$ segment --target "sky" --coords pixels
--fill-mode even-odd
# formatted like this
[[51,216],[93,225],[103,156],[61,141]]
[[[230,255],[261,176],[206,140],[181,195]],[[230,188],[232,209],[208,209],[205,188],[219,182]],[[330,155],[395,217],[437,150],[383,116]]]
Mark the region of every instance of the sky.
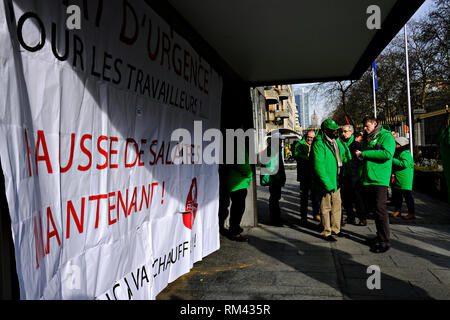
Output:
[[[318,95],[315,99],[310,97],[310,115],[312,115],[315,109],[318,116],[320,122],[324,120],[327,115],[331,110],[327,103],[325,98]],[[425,1],[412,17],[411,19],[419,19],[426,15],[430,11],[432,10],[433,6],[433,0],[425,0]],[[309,91],[314,84],[309,83],[307,84],[293,84],[294,93],[301,88],[305,88],[305,91]],[[398,32],[403,33],[403,29]]]

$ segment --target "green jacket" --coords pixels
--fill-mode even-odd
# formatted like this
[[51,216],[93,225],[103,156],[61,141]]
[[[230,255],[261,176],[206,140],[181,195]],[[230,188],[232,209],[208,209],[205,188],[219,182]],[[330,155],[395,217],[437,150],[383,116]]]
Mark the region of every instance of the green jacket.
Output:
[[305,137],[304,137],[296,143],[294,151],[294,157],[297,161],[304,160],[308,160],[309,147],[305,140]]
[[301,182],[304,181],[311,181],[311,161],[309,161],[310,155],[308,155],[310,152],[309,147],[305,140],[306,135],[303,139],[299,140],[295,146],[294,151],[294,157],[297,162],[297,181]]
[[361,155],[363,162],[361,170],[361,182],[365,185],[370,185],[389,186],[392,170],[392,160],[396,146],[394,139],[391,132],[385,129],[381,129],[377,136],[368,143],[363,140],[363,150]]
[[446,127],[441,133],[440,138],[440,145],[441,151],[442,161],[445,177],[446,177],[448,193],[448,200],[450,203],[450,126]]
[[394,180],[392,184],[392,188],[404,190],[412,190],[413,185],[414,169],[414,162],[410,150],[405,150],[400,152],[399,156],[393,158],[393,172],[395,176]]
[[340,137],[338,140],[338,144],[342,144],[341,145],[345,153],[341,154],[343,165],[343,170],[344,178],[347,182],[351,180],[352,172],[352,167],[351,162],[352,158],[349,146],[354,140],[354,136],[352,135],[349,140],[350,141],[344,142]]
[[[278,153],[271,157],[269,161],[266,165],[266,168],[269,172],[270,177],[269,178],[269,185],[277,184],[281,186],[284,186],[286,181],[286,177],[285,172],[284,165],[281,154],[282,150],[281,149]],[[277,172],[275,170],[278,168]]]
[[[312,185],[313,189],[319,193],[324,193],[332,191],[337,191],[338,187],[337,180],[337,172],[338,168],[336,155],[334,149],[324,136],[323,132],[320,129],[316,137],[316,139],[312,146],[311,154],[314,167]],[[338,147],[341,155],[341,160],[345,151],[342,143],[338,143]]]
[[228,191],[231,192],[243,189],[246,189],[250,187],[251,181],[253,174],[252,168],[249,163],[249,156],[247,152],[245,152],[245,164],[234,164],[226,166],[227,170],[227,181]]

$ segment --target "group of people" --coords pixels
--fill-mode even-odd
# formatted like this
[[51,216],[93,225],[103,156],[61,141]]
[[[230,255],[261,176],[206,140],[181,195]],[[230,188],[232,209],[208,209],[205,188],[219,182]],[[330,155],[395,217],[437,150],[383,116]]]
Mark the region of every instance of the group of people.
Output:
[[[300,226],[307,226],[308,203],[311,199],[314,220],[321,222],[323,229],[321,235],[327,241],[337,241],[336,237],[343,237],[341,229],[346,223],[357,225],[366,226],[368,215],[372,214],[375,221],[377,233],[375,237],[367,240],[372,252],[379,253],[389,251],[390,241],[389,214],[387,208],[388,188],[393,189],[391,202],[394,207],[393,217],[400,217],[403,199],[407,202],[408,213],[403,219],[415,219],[415,211],[412,190],[414,171],[414,163],[409,147],[409,139],[402,137],[395,137],[391,131],[382,127],[374,117],[365,117],[363,121],[363,132],[354,132],[354,128],[350,125],[339,126],[331,119],[325,119],[318,131],[308,131],[304,137],[295,144],[294,155],[297,162],[297,179],[300,183]],[[236,241],[247,241],[240,224],[245,208],[245,198],[254,172],[247,160],[244,164],[237,164],[222,166],[220,189],[219,220],[220,233]],[[274,132],[279,141],[278,152],[269,156],[270,160],[266,165],[269,174],[261,175],[261,185],[269,186],[270,197],[269,202],[270,223],[274,225],[282,225],[280,202],[286,177],[283,161],[283,136],[278,132]],[[227,231],[224,226],[228,213],[230,217],[230,226]],[[348,218],[343,220],[342,206]],[[249,154],[245,153],[246,160]]]
[[[402,137],[394,138],[392,132],[381,126],[374,117],[366,117],[363,121],[363,132],[354,132],[354,128],[350,125],[339,126],[331,119],[325,119],[317,133],[311,130],[296,145],[294,154],[297,161],[297,174],[300,185],[300,224],[306,227],[307,223],[308,202],[311,198],[314,219],[322,222],[323,230],[321,234],[326,241],[337,241],[334,236],[343,237],[342,227],[347,223],[363,226],[367,225],[368,214],[372,213],[376,224],[377,236],[367,241],[371,246],[371,251],[377,253],[386,252],[390,247],[389,215],[387,209],[388,187],[392,188],[392,203],[395,209],[393,216],[400,217],[403,197],[407,203],[408,213],[403,219],[415,219],[414,200],[412,194],[412,190],[414,171],[414,162],[409,147],[409,139]],[[342,206],[346,212],[347,220],[343,221]]]

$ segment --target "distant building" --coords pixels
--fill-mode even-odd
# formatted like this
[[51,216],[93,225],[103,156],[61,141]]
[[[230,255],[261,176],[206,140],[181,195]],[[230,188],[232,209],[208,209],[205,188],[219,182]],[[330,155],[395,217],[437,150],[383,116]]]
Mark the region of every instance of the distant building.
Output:
[[299,109],[297,104],[295,111],[295,117],[294,128],[295,126],[294,130],[298,132],[301,132],[301,125],[300,125],[298,109]]
[[255,143],[258,151],[262,151],[265,147],[264,132],[270,132],[277,129],[287,129],[300,132],[300,128],[296,103],[295,100],[292,85],[275,85],[277,86],[255,87],[250,90],[252,98],[254,127],[258,133]]
[[309,127],[310,126],[309,105],[309,96],[308,92],[305,92],[304,88],[301,88],[299,92],[295,97],[295,101],[298,107],[299,119],[300,126],[303,128]]
[[312,116],[311,117],[311,127],[318,127],[319,125],[319,120],[317,115],[314,109],[314,112]]
[[301,106],[301,95],[297,94],[295,94],[295,100],[297,112],[297,116],[298,124],[301,128],[302,125],[302,115]]
[[[296,124],[296,105],[292,85],[285,85],[281,86],[278,86],[280,90],[287,94],[287,100],[286,97],[283,101],[279,101],[282,106],[282,110],[286,111],[288,117],[284,119],[283,128],[289,129],[291,130],[295,130]],[[280,98],[282,97],[280,94]]]

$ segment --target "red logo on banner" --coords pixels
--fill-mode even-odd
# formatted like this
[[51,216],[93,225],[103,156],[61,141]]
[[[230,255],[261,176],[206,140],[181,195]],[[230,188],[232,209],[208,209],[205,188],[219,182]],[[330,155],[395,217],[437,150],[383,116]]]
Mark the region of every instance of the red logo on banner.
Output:
[[198,207],[197,198],[197,182],[196,178],[193,178],[188,195],[186,202],[185,214],[183,214],[183,222],[186,227],[190,229],[192,229],[193,224],[196,216],[196,212]]

